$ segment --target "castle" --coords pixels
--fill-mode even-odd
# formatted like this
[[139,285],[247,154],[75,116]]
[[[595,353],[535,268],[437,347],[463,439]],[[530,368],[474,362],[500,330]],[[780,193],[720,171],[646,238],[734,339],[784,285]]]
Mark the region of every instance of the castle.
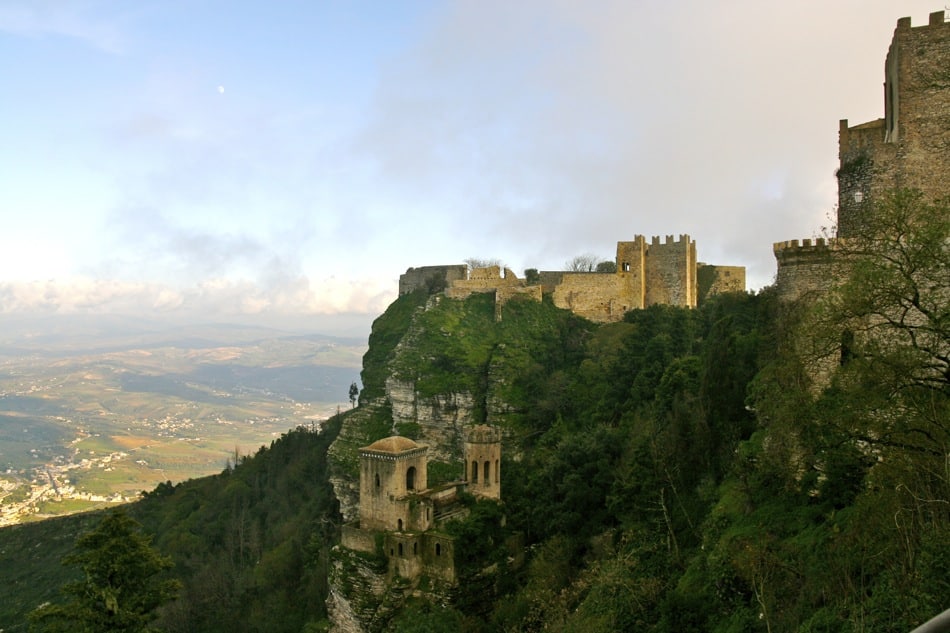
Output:
[[566,309],[595,322],[613,322],[621,320],[626,312],[659,304],[696,308],[708,296],[719,293],[745,291],[745,268],[736,266],[714,266],[697,261],[695,241],[688,235],[668,236],[662,242],[658,236],[648,241],[643,235],[636,235],[633,241],[617,242],[615,272],[542,271],[531,281],[518,278],[510,269],[494,266],[470,270],[464,265],[432,266],[408,269],[399,279],[399,294],[403,295],[420,288],[431,290],[443,289],[449,298],[463,299],[474,293],[494,293],[497,319],[502,305],[516,295],[540,301],[544,295],[550,295],[555,306]]
[[837,238],[796,240],[774,243],[773,251],[777,261],[776,290],[783,300],[792,300],[821,293],[834,280],[843,276],[847,264],[839,254],[843,241],[853,237],[884,191],[899,188],[915,188],[932,198],[950,193],[950,25],[943,10],[930,13],[927,25],[913,27],[909,17],[899,19],[886,58],[884,72],[884,118],[852,126],[844,119],[839,122],[839,152]]
[[427,472],[427,447],[408,438],[396,435],[385,438],[359,449],[360,475],[358,520],[343,527],[341,537],[343,547],[368,554],[383,554],[387,560],[387,575],[413,582],[423,575],[450,583],[456,582],[453,538],[438,529],[444,521],[464,515],[466,511],[459,498],[463,491],[476,497],[501,500],[501,436],[497,430],[487,425],[478,425],[469,430],[463,447],[464,479],[429,488]]

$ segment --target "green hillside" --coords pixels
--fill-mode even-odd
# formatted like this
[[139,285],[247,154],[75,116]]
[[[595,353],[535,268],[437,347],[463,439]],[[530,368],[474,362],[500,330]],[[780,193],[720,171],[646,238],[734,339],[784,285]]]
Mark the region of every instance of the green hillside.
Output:
[[[389,434],[393,414],[386,407],[386,377],[412,382],[422,397],[464,392],[472,395],[472,420],[500,425],[505,432],[501,507],[476,503],[469,518],[452,526],[462,581],[450,605],[411,600],[383,626],[392,631],[720,631],[907,631],[950,606],[950,499],[946,461],[950,445],[950,376],[941,355],[947,350],[946,259],[946,220],[907,271],[933,285],[912,299],[933,313],[912,322],[913,338],[896,329],[883,340],[842,328],[844,323],[869,323],[880,332],[882,319],[869,319],[869,296],[885,303],[894,295],[869,291],[888,287],[898,296],[908,290],[884,263],[856,267],[854,277],[818,305],[783,305],[772,292],[719,296],[695,310],[658,306],[628,313],[623,322],[597,326],[545,302],[511,300],[497,322],[489,295],[458,301],[415,293],[398,298],[375,323],[363,367],[361,407],[332,419],[320,433],[298,428],[219,475],[154,489],[129,510],[176,566],[169,573],[184,583],[182,598],[163,609],[157,624],[166,631],[315,631],[325,629],[329,549],[337,542],[340,516],[328,475],[328,448],[338,434],[355,446]],[[0,629],[23,630],[26,611],[55,596],[70,572],[57,564],[77,535],[93,526],[96,516],[82,515],[0,530]]]

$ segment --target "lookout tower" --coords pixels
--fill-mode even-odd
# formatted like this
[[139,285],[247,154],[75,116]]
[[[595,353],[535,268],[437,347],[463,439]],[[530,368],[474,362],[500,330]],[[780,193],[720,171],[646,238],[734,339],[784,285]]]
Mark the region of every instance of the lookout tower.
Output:
[[377,441],[366,447],[359,449],[360,463],[360,495],[359,516],[361,529],[401,531],[410,527],[409,496],[427,489],[427,447],[418,444],[411,439],[399,436],[392,436]]
[[500,433],[493,427],[486,425],[480,425],[475,427],[469,432],[464,445],[464,456],[466,467],[466,478],[468,491],[478,497],[497,499],[501,499],[500,474],[501,440]]

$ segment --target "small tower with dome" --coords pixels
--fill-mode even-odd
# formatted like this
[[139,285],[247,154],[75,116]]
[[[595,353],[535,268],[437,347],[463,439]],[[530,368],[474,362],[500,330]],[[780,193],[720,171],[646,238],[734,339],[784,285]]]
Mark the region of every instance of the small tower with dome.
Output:
[[359,516],[360,527],[365,530],[401,531],[405,529],[425,529],[429,526],[424,514],[420,517],[411,516],[408,498],[427,489],[427,448],[406,437],[392,436],[377,441],[359,450],[360,462],[360,493]]

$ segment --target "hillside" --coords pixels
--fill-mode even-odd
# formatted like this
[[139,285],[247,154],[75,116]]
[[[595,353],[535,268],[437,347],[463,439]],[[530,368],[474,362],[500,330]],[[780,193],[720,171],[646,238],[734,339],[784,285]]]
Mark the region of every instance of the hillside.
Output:
[[[459,430],[486,421],[504,431],[502,507],[481,503],[453,527],[462,579],[449,602],[437,605],[408,595],[366,610],[380,613],[373,630],[408,631],[906,631],[950,605],[950,524],[946,470],[948,388],[909,385],[888,393],[889,375],[871,357],[882,352],[851,342],[854,359],[823,386],[813,379],[801,329],[809,326],[809,339],[820,340],[818,326],[771,293],[723,295],[695,310],[658,306],[628,313],[621,323],[596,325],[545,302],[510,301],[497,322],[491,297],[477,294],[463,301],[428,296],[422,291],[400,296],[374,324],[363,367],[360,407],[332,419],[321,433],[298,428],[220,475],[157,488],[131,507],[160,550],[176,560],[172,573],[186,585],[182,599],[164,609],[159,623],[166,631],[312,631],[326,628],[327,572],[341,522],[353,518],[357,448],[391,433],[392,428],[431,446],[430,484],[460,477]],[[7,590],[0,627],[18,631],[29,608],[51,598],[68,574],[55,563],[93,517],[83,515],[0,531],[0,582]],[[522,546],[516,558],[505,550],[514,535]]]

